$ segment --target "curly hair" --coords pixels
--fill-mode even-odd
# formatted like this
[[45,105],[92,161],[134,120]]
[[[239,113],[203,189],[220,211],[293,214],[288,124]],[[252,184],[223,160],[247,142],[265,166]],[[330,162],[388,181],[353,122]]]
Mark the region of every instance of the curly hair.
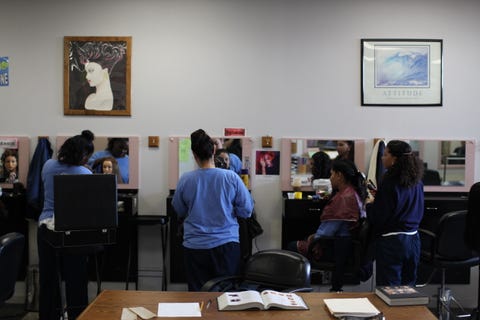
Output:
[[193,153],[197,156],[200,161],[204,161],[209,159],[213,156],[215,148],[215,143],[211,137],[202,129],[199,129],[191,133],[191,149]]
[[94,134],[89,130],[84,130],[81,134],[68,138],[60,148],[58,155],[58,161],[65,164],[74,165],[83,165],[87,161],[89,156],[93,153],[94,149],[93,141],[94,139]]
[[392,166],[385,174],[386,177],[390,177],[398,180],[400,185],[404,187],[412,187],[422,180],[424,170],[423,161],[413,152],[411,146],[406,142],[398,140],[392,140],[387,143],[386,149],[392,156],[396,157],[396,161]]

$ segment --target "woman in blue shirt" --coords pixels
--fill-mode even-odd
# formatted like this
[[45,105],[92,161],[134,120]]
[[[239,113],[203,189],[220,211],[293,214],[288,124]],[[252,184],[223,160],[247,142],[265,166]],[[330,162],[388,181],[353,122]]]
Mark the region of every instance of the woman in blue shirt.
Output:
[[375,238],[376,284],[380,286],[389,285],[414,285],[416,281],[417,269],[420,253],[420,239],[417,231],[423,216],[424,208],[424,199],[422,178],[423,174],[423,163],[413,152],[409,144],[403,141],[393,140],[387,144],[382,157],[382,163],[386,171],[375,195],[373,202],[367,205],[367,216],[372,225]]
[[[54,176],[62,174],[91,174],[90,170],[84,166],[94,150],[93,140],[94,136],[90,130],[84,130],[81,135],[77,135],[66,140],[59,150],[58,160],[50,159],[44,164],[42,171],[42,180],[44,188],[44,204],[42,212],[39,218],[39,225],[37,237],[39,260],[39,282],[40,286],[39,311],[39,320],[54,320],[64,316],[59,314],[60,300],[60,295],[58,291],[56,254],[55,250],[47,241],[47,229],[54,230],[55,225],[54,216]],[[88,304],[88,286],[87,257],[83,255],[76,255],[62,254],[62,273],[65,284],[69,319],[75,319]]]
[[214,163],[215,143],[203,130],[199,129],[191,134],[191,149],[199,169],[183,174],[178,183],[172,203],[178,217],[184,219],[184,240],[183,238],[185,268],[189,291],[199,291],[204,283],[215,277],[237,274],[240,270],[241,258],[239,239],[239,226],[236,217],[249,218],[253,209],[253,201],[249,192],[238,175],[234,171],[216,168]]

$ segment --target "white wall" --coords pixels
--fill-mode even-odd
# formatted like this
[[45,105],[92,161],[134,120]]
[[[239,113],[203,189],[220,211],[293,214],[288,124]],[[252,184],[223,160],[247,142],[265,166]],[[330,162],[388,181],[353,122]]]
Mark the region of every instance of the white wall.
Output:
[[[99,135],[137,135],[141,136],[140,157],[140,213],[165,214],[165,199],[167,195],[168,149],[168,136],[185,135],[200,127],[215,135],[222,135],[224,127],[246,127],[248,135],[254,139],[254,147],[259,148],[261,135],[273,135],[276,150],[281,137],[355,137],[362,138],[385,137],[479,139],[477,103],[480,99],[478,86],[480,39],[477,34],[480,29],[480,3],[476,0],[406,0],[402,1],[380,0],[331,0],[327,1],[301,0],[242,0],[230,1],[208,0],[141,0],[63,1],[3,0],[1,4],[0,34],[0,56],[10,57],[10,87],[0,87],[1,121],[0,135],[31,135],[33,144],[37,135],[55,136],[61,134],[74,134],[87,127]],[[444,107],[360,107],[360,38],[438,38],[444,40]],[[133,37],[132,72],[132,117],[63,116],[63,36],[112,36],[116,35]],[[252,179],[258,214],[266,232],[259,240],[260,249],[280,246],[281,222],[281,200],[278,177]],[[148,149],[147,135],[160,135],[161,141],[160,149]],[[476,162],[477,181],[480,160]]]

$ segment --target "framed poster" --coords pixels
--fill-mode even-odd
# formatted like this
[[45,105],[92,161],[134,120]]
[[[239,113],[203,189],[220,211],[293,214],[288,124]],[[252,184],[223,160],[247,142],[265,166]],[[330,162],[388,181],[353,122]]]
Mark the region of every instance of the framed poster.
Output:
[[361,46],[361,88],[362,106],[443,106],[443,74],[442,70],[443,64],[443,57],[442,53],[443,41],[436,39],[361,39]]
[[130,95],[131,57],[131,37],[64,37],[64,115],[88,115],[111,116],[131,116]]

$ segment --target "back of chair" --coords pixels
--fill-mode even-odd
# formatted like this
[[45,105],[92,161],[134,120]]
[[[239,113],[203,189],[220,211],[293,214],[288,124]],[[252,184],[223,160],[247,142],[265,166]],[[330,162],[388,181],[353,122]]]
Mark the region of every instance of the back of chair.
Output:
[[277,290],[281,288],[303,288],[310,287],[310,262],[305,257],[298,253],[285,250],[274,249],[256,252],[247,263],[245,271],[245,280],[247,281],[269,285]]
[[465,229],[465,237],[466,241],[470,248],[480,253],[480,182],[476,182],[478,183],[473,184],[470,190],[468,198],[468,206],[467,221]]
[[19,268],[22,258],[25,240],[24,236],[22,234],[13,232],[4,235],[0,237],[0,304],[7,300],[13,296]]
[[465,230],[466,224],[467,210],[461,210],[447,213],[442,216],[439,221],[436,232],[436,250],[435,255],[442,260],[449,260],[453,261],[466,260],[472,258],[474,255],[472,251],[466,243],[465,239],[462,235],[463,230]]

